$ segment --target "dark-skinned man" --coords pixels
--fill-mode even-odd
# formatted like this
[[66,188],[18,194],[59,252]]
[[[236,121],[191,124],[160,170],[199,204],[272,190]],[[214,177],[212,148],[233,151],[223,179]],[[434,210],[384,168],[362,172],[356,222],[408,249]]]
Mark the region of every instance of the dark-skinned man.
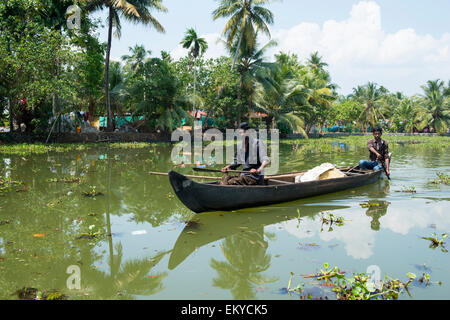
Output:
[[[222,169],[222,172],[226,173],[221,182],[221,185],[264,185],[264,169],[270,161],[264,143],[254,136],[248,134],[251,128],[248,123],[244,122],[239,125],[238,130],[243,140],[242,142],[238,144],[237,151],[235,155],[233,163],[230,164]],[[238,176],[231,176],[227,174],[228,170],[236,170],[241,165],[243,165],[243,172]]]

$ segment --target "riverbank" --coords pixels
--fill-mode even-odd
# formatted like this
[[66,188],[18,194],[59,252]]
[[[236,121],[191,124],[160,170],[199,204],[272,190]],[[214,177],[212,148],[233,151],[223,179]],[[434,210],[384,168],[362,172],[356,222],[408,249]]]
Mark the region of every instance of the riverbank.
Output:
[[[47,142],[51,144],[58,143],[58,144],[73,143],[117,143],[146,142],[150,143],[157,142],[171,142],[171,134],[154,133],[113,132],[111,133],[102,132],[96,133],[67,133],[53,134]],[[46,143],[47,137],[23,133],[0,133],[0,144]],[[370,133],[328,133],[324,134],[310,134],[309,139],[328,138],[364,137],[373,135]],[[384,133],[383,137],[450,137],[450,133],[440,135],[435,133]],[[307,140],[302,135],[296,134],[291,134],[281,138],[284,140]]]
[[[104,132],[100,132],[96,133],[66,133],[52,134],[47,143],[88,143],[119,142],[170,142],[171,138],[170,134],[156,133],[144,133],[122,132],[114,132],[110,133]],[[21,143],[45,143],[47,140],[47,136],[43,136],[24,133],[0,133],[0,143],[8,144]]]
[[[159,139],[161,140],[152,139],[146,134],[136,139],[136,135],[110,133],[100,137],[95,137],[101,139],[95,139],[91,136],[84,140],[81,138],[83,134],[58,142],[48,143],[28,141],[25,139],[21,142],[10,142],[0,143],[0,154],[18,154],[22,155],[39,154],[50,152],[54,152],[61,153],[69,151],[80,151],[89,149],[100,146],[115,149],[140,149],[163,144],[173,144],[168,140]],[[336,135],[326,137],[305,139],[298,139],[286,138],[280,139],[280,145],[304,152],[321,152],[330,153],[341,145],[354,146],[363,148],[367,146],[367,141],[370,135]],[[389,143],[391,149],[405,144],[442,149],[446,149],[450,147],[450,137],[431,135],[426,136],[422,135],[402,135],[400,134],[392,135],[387,134],[382,137]],[[204,141],[204,145],[210,144],[211,142]]]

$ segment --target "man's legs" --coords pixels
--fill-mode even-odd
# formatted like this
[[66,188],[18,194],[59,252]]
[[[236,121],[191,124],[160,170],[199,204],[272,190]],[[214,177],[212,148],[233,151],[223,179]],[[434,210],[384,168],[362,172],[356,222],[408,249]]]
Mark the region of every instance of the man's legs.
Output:
[[223,176],[223,177],[220,184],[223,185],[256,185],[258,184],[258,180],[246,175],[235,176],[231,176],[227,174]]
[[359,167],[364,170],[372,170],[377,171],[382,169],[382,166],[376,161],[361,160],[359,163]]

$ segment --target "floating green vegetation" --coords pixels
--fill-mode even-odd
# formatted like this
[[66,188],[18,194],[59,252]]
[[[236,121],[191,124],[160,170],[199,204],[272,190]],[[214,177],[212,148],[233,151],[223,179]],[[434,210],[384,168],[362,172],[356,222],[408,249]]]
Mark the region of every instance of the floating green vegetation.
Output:
[[95,225],[90,225],[87,232],[80,234],[80,236],[76,238],[77,240],[84,239],[93,239],[103,234],[104,233],[103,230]]
[[383,201],[367,201],[359,204],[363,208],[383,208],[389,205],[390,203],[391,202]]
[[86,197],[91,197],[93,198],[97,196],[101,196],[104,194],[102,193],[97,191],[96,186],[90,186],[90,190],[85,192],[82,192],[82,195]]
[[170,200],[171,199],[172,199],[176,196],[170,192],[166,194],[165,197]]
[[429,182],[429,183],[434,184],[441,184],[450,185],[450,175],[449,175],[442,173],[438,172],[437,174],[437,178]]
[[[371,274],[363,273],[353,273],[352,276],[348,276],[337,267],[330,268],[328,263],[323,264],[324,269],[321,269],[319,273],[305,276],[303,278],[313,278],[317,280],[320,286],[326,287],[330,287],[338,300],[397,300],[400,294],[405,290],[409,295],[408,286],[418,277],[413,273],[406,273],[408,280],[404,282],[386,275],[384,280],[375,281],[371,278]],[[293,273],[291,273],[287,290],[290,293],[295,293],[300,294],[301,299],[305,297],[305,284],[301,283],[294,288],[291,289]],[[430,277],[427,273],[418,281],[427,285],[430,283]]]
[[81,183],[82,181],[82,179],[81,178],[69,177],[64,177],[62,178],[53,178],[47,179],[47,182],[54,182],[73,183]]
[[24,300],[67,300],[68,297],[64,294],[58,291],[54,290],[48,292],[44,290],[40,290],[36,288],[28,287],[23,287],[15,292],[15,293],[19,299]]
[[[360,148],[367,149],[367,141],[373,137],[370,135],[361,135],[359,136],[331,137],[321,138],[299,139],[280,139],[280,145],[290,145],[293,150],[301,154],[304,153],[339,153],[343,151],[341,145],[345,145],[348,147]],[[450,146],[450,137],[442,136],[435,136],[431,137],[421,136],[382,136],[389,144],[391,150],[395,150],[397,147],[406,146],[415,150],[429,150],[430,148],[434,150],[441,151],[448,149]]]
[[437,247],[441,247],[441,251],[444,252],[448,252],[448,250],[444,247],[445,243],[444,241],[448,236],[447,232],[441,235],[442,238],[440,240],[437,236],[436,233],[432,233],[434,234],[430,237],[422,237],[423,239],[431,241],[429,248],[436,249]]
[[0,220],[0,226],[8,224],[12,223],[11,222],[10,220]]
[[329,227],[328,231],[330,232],[333,231],[333,227],[332,229],[333,224],[339,226],[343,226],[344,222],[344,218],[342,216],[338,216],[334,215],[331,213],[325,213],[325,215],[322,211],[321,216],[322,226],[321,231],[323,231],[323,225],[328,225]]
[[411,193],[417,193],[415,186],[409,186],[411,187],[402,186],[404,187],[400,190],[394,191],[396,192]]
[[46,203],[45,206],[51,208],[56,207],[54,206],[58,206],[62,204],[63,204],[63,200],[61,198],[57,198],[57,199],[52,200]]
[[200,224],[200,219],[191,219],[189,220],[185,220],[185,227],[190,228],[197,228]]
[[56,144],[45,144],[41,143],[27,144],[14,144],[0,145],[0,154],[19,155],[24,156],[34,154],[44,154],[49,152],[53,152],[62,153],[72,151],[83,151],[87,150],[91,148],[102,146],[107,147],[113,149],[143,149],[152,146],[156,145],[156,143],[137,142],[123,143],[125,142],[113,143],[105,143],[78,143]]
[[[5,193],[14,189],[13,187],[19,185],[23,185],[25,184],[22,182],[13,180],[8,176],[9,177],[1,178],[0,179],[0,195],[1,195]],[[15,190],[18,192],[22,191],[26,191],[26,187],[24,186],[24,188],[19,190]]]

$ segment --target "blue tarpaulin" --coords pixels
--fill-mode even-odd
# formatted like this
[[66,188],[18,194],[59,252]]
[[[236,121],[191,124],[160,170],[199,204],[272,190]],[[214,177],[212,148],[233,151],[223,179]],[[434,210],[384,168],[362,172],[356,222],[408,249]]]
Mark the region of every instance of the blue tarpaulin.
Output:
[[[120,117],[120,121],[116,115],[115,119],[116,127],[120,127],[128,122],[131,123],[135,121],[144,119],[144,117],[142,116],[136,117],[128,116]],[[107,127],[107,117],[99,117],[99,127]]]

